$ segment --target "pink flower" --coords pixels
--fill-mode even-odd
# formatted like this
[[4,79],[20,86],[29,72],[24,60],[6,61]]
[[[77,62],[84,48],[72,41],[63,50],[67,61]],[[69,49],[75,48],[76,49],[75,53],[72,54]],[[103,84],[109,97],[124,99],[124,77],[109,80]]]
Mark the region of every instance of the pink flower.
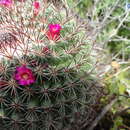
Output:
[[34,15],[37,16],[39,12],[40,7],[40,3],[38,1],[34,1],[33,3],[34,9]]
[[13,3],[13,1],[11,0],[0,0],[0,5],[4,5],[6,7],[11,7]]
[[61,26],[58,24],[50,24],[49,26],[49,30],[47,32],[47,36],[49,40],[55,40],[53,41],[59,40],[60,36]]
[[40,3],[38,1],[34,1],[36,2],[33,2],[33,5],[35,9],[39,9],[40,7]]
[[19,85],[29,85],[35,82],[35,77],[33,75],[32,70],[28,68],[24,65],[23,66],[17,67],[16,70],[14,77],[16,81],[17,80]]

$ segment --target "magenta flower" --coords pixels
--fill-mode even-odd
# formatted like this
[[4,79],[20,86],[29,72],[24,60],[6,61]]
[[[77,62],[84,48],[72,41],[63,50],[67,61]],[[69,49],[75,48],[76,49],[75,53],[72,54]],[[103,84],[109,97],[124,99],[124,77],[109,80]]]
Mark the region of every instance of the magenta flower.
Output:
[[34,1],[33,3],[34,9],[34,15],[37,16],[39,12],[40,7],[40,3],[38,1]]
[[0,0],[0,5],[2,5],[6,7],[11,7],[13,3],[13,1],[11,0]]
[[60,36],[61,26],[58,24],[50,24],[49,26],[49,30],[47,32],[47,36],[49,40],[55,40],[53,41],[59,40]]
[[33,74],[31,69],[28,68],[24,65],[16,68],[15,77],[14,75],[15,80],[17,80],[19,85],[29,85],[35,82],[35,78]]
[[40,3],[38,1],[34,1],[36,2],[33,2],[33,5],[35,9],[39,9],[40,7]]

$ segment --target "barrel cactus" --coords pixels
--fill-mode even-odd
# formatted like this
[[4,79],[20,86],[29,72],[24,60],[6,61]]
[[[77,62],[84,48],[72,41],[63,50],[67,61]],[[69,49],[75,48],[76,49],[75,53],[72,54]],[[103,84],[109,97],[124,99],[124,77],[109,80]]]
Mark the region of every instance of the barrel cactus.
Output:
[[93,60],[91,56],[92,45],[86,37],[85,33],[84,26],[78,24],[74,18],[63,9],[60,11],[55,8],[52,4],[45,1],[16,1],[5,4],[1,4],[0,11],[0,52],[1,56],[0,63],[0,125],[2,129],[29,130],[79,130],[85,125],[89,124],[93,118],[94,114],[93,108],[100,96],[100,87],[97,86],[91,70],[92,70]]

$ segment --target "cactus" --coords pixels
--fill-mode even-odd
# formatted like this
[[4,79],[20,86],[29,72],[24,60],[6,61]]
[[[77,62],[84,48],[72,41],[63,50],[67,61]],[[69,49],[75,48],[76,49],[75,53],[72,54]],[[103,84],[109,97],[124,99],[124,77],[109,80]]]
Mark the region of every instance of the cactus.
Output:
[[94,116],[94,111],[92,106],[94,106],[100,97],[101,88],[96,86],[97,82],[90,70],[92,69],[93,61],[91,55],[92,44],[86,38],[84,26],[78,24],[75,19],[63,9],[61,11],[57,10],[54,6],[46,1],[42,2],[22,1],[14,1],[11,6],[2,5],[0,9],[0,44],[1,42],[0,53],[2,55],[0,63],[0,124],[2,129],[29,130],[78,130],[82,128],[85,124],[90,123]]

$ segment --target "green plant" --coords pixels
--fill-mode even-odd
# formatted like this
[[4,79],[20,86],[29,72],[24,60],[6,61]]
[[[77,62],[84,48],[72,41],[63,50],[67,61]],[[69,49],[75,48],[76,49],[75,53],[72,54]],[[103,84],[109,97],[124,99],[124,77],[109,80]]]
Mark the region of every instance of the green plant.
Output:
[[17,0],[11,8],[5,7],[0,8],[0,27],[1,32],[0,37],[1,45],[0,52],[2,56],[1,60],[0,69],[0,122],[2,129],[33,130],[52,130],[75,129],[79,130],[92,120],[95,116],[92,106],[95,105],[101,95],[100,92],[101,90],[92,74],[93,66],[94,62],[91,56],[92,44],[86,40],[84,27],[81,26],[76,23],[74,17],[67,16],[65,11],[60,12],[51,4],[40,2],[40,10],[38,6],[34,7],[31,1],[23,2],[17,2]]

